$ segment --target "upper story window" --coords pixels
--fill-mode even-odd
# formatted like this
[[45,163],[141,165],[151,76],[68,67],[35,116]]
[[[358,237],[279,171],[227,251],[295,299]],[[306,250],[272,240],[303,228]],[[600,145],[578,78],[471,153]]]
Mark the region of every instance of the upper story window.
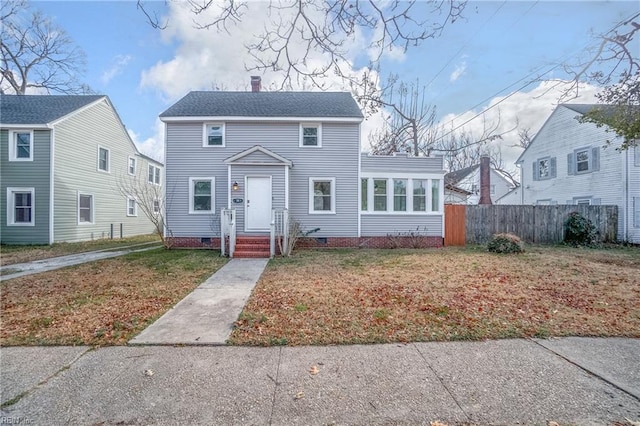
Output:
[[10,144],[9,142],[9,161],[33,161],[33,131],[23,130],[9,131]]
[[110,172],[110,152],[107,148],[99,147],[98,148],[98,170],[106,172]]
[[568,154],[567,165],[568,174],[571,175],[589,173],[599,170],[599,147],[593,148],[581,148],[576,150],[572,153]]
[[203,147],[225,147],[225,128],[224,123],[204,123],[204,132]]
[[160,167],[155,166],[151,164],[149,164],[148,169],[148,182],[152,184],[160,185],[161,180],[160,177],[161,171]]
[[7,225],[12,226],[34,226],[35,224],[34,208],[35,196],[35,188],[15,188],[9,187],[7,190],[7,199],[8,203],[7,210]]
[[309,213],[335,213],[335,178],[310,178],[309,205]]
[[207,177],[203,178],[189,178],[190,184],[189,192],[190,194],[189,213],[194,214],[211,214],[214,210],[214,197],[215,179],[212,177]]
[[130,156],[129,158],[128,156],[128,174],[131,175],[135,175],[136,173],[136,158]]
[[556,177],[556,157],[544,157],[536,160],[533,164],[533,180],[544,180],[554,178]]
[[321,124],[302,123],[300,126],[300,138],[299,147],[322,147],[321,134]]

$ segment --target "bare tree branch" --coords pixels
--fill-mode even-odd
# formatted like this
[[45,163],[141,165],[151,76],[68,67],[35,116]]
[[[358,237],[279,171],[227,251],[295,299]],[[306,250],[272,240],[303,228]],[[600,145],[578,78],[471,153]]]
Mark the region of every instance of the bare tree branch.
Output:
[[63,29],[56,26],[50,19],[43,16],[40,12],[29,10],[25,2],[5,1],[0,6],[0,15],[3,16],[0,37],[0,87],[4,90],[9,89],[16,94],[25,94],[28,89],[40,89],[48,93],[55,92],[67,94],[86,92],[87,86],[79,83],[77,76],[83,72],[85,63],[85,54],[72,40]]

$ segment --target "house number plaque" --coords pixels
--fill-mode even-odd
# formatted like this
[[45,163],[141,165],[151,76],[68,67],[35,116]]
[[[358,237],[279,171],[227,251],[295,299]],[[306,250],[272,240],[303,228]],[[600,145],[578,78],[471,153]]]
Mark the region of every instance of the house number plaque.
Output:
[[243,199],[241,198],[235,198],[231,201],[233,201],[233,203],[238,204],[243,202]]

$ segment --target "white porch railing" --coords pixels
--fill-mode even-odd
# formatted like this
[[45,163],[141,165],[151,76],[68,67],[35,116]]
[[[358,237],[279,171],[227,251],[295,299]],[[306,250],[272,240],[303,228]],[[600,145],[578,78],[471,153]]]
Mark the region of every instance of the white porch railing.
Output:
[[226,251],[227,239],[228,239],[228,256],[232,258],[235,250],[236,236],[236,213],[235,209],[221,209],[221,240],[220,244],[222,257],[226,255]]
[[272,209],[272,217],[270,229],[270,256],[274,258],[277,249],[276,244],[281,243],[281,251],[285,251],[288,245],[289,229],[289,215],[287,209],[280,210]]

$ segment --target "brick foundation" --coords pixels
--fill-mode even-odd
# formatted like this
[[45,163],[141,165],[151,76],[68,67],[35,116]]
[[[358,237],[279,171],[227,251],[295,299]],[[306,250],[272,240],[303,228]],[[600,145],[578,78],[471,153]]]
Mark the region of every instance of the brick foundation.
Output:
[[[327,248],[371,248],[380,249],[403,248],[437,248],[443,246],[443,238],[435,236],[405,237],[403,236],[373,236],[371,237],[350,237],[302,238],[297,242],[296,249]],[[168,238],[173,248],[195,248],[220,249],[220,238],[210,238],[210,243],[204,242],[198,237],[172,237]]]

